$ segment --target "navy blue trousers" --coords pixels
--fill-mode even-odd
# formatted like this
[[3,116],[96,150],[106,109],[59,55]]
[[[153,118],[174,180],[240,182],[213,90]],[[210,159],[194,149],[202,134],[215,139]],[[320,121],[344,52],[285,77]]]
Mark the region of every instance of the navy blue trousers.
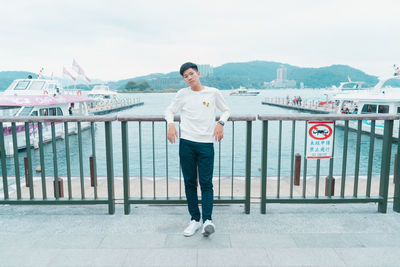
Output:
[[197,177],[198,175],[201,191],[203,222],[208,219],[208,220],[212,220],[213,201],[213,183],[212,183],[214,163],[214,148],[213,143],[205,143],[195,142],[184,139],[180,139],[179,150],[180,161],[183,175],[184,177],[185,191],[188,204],[188,209],[192,220],[200,221],[201,215],[198,204],[197,181]]

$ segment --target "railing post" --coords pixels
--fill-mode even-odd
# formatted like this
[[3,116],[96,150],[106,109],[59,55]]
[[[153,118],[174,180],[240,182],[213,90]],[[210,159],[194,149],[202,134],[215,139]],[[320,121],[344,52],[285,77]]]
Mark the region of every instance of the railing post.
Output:
[[296,153],[295,158],[295,165],[294,180],[293,184],[299,186],[300,184],[300,179],[301,163],[301,155],[298,153]]
[[28,169],[27,173],[28,175],[29,191],[30,199],[33,200],[34,198],[34,190],[33,181],[32,164],[32,160],[30,142],[30,135],[29,122],[26,122],[24,123],[25,127],[25,139],[26,145],[27,165]]
[[[53,122],[51,122],[51,128],[52,144],[53,160],[54,180],[54,197],[58,200],[60,197],[60,190],[59,186],[60,186],[58,174],[57,154],[56,142],[56,138],[55,123]],[[61,182],[62,184],[62,179]]]
[[106,149],[107,174],[107,176],[108,196],[109,210],[109,214],[114,214],[115,212],[115,204],[114,195],[115,197],[114,188],[114,180],[113,163],[113,159],[112,138],[112,127],[111,129],[112,122],[106,120],[105,125]]
[[129,201],[130,195],[130,189],[129,168],[129,163],[128,134],[127,121],[122,121],[121,124],[122,147],[123,172],[123,179],[124,201],[124,214],[127,215],[130,213],[130,205]]
[[398,153],[395,154],[394,163],[394,167],[393,180],[393,184],[395,184],[397,173],[397,167],[398,169],[397,163],[398,157]]
[[383,142],[382,153],[381,170],[380,181],[379,196],[383,198],[378,205],[378,212],[385,213],[387,212],[387,204],[388,194],[389,178],[390,164],[390,160],[392,141],[393,124],[393,120],[385,120],[384,125],[384,131]]
[[266,213],[266,199],[267,173],[267,162],[268,142],[268,121],[263,121],[262,124],[263,124],[262,129],[263,133],[262,134],[262,167],[261,172],[262,170],[261,177],[261,213],[264,214]]
[[20,200],[21,198],[21,188],[20,181],[19,162],[19,156],[17,152],[18,151],[17,132],[16,127],[16,123],[14,122],[12,122],[12,133],[14,157],[15,176],[17,189],[17,199]]
[[399,126],[398,132],[398,136],[397,149],[396,158],[394,178],[394,194],[393,207],[393,211],[398,212],[400,212],[400,166],[396,165],[398,156],[400,153],[400,128]]
[[252,121],[247,121],[247,125],[246,148],[246,173],[245,200],[245,213],[248,214],[250,213],[250,204],[251,184],[251,148],[252,128]]
[[393,211],[398,212],[400,212],[400,174],[399,176],[397,172],[395,183],[394,190],[394,198],[393,207]]
[[[6,154],[5,150],[4,133],[3,123],[0,123],[0,143],[1,163],[2,169],[3,185],[4,199],[6,200],[9,198],[8,187],[7,171],[6,164]],[[15,151],[13,152],[18,154],[18,152]]]

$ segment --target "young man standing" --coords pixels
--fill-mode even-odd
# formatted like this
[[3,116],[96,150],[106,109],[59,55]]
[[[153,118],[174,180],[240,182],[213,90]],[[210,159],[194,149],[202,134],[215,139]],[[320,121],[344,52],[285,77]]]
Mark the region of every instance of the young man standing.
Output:
[[[214,140],[221,141],[223,137],[224,125],[228,119],[230,114],[230,110],[225,103],[223,96],[218,89],[210,87],[203,86],[200,81],[200,73],[196,64],[188,62],[181,66],[180,73],[186,83],[189,87],[179,90],[174,99],[165,112],[165,118],[168,124],[168,140],[173,144],[178,136],[173,120],[175,114],[179,112],[181,116],[181,136],[179,144],[179,154],[182,171],[184,177],[185,191],[188,204],[188,209],[191,216],[191,220],[184,232],[184,236],[192,236],[202,225],[199,218],[202,218],[203,224],[202,234],[207,237],[215,231],[215,226],[212,221],[213,197],[213,183],[212,183],[214,163],[214,149],[213,144]],[[197,175],[201,189],[202,209],[202,217],[198,205],[197,182]],[[221,112],[220,120],[216,123],[216,111],[217,107]]]

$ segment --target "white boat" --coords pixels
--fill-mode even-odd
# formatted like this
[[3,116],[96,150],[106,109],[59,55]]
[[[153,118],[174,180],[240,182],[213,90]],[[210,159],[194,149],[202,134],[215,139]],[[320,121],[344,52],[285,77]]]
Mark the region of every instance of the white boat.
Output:
[[98,99],[99,97],[100,99],[107,98],[105,99],[111,98],[117,95],[117,92],[110,90],[110,88],[108,86],[104,85],[97,85],[93,87],[91,91],[89,91],[88,96],[94,98]]
[[[376,86],[372,89],[359,91],[351,93],[345,93],[337,94],[334,98],[336,106],[337,104],[339,114],[389,114],[396,115],[400,114],[400,88],[384,87],[385,83],[393,79],[400,79],[400,71],[397,67],[393,76],[385,78],[380,78]],[[376,121],[375,132],[378,135],[383,135],[384,123],[383,120]],[[364,120],[362,123],[362,131],[370,132],[371,128],[371,121]],[[393,137],[397,139],[399,138],[399,123],[396,119],[394,123]],[[357,129],[357,121],[349,121],[349,127],[353,129]],[[339,126],[343,124],[343,122],[338,122]]]
[[365,82],[361,81],[352,81],[350,77],[348,75],[348,81],[344,82],[340,82],[340,83],[339,87],[333,86],[328,90],[330,90],[334,93],[335,93],[354,92],[362,90],[366,90],[367,89],[362,87]]
[[240,87],[239,89],[235,89],[229,94],[232,96],[255,96],[259,94],[260,92],[256,90],[250,90],[245,88],[241,86]]
[[330,104],[329,101],[337,95],[340,94],[358,93],[358,92],[367,90],[367,88],[363,87],[363,83],[364,85],[366,83],[362,81],[352,81],[350,77],[348,75],[348,80],[344,82],[340,82],[339,88],[334,85],[331,87],[327,89],[325,89],[325,93],[324,94],[326,98],[325,101],[321,101],[318,106],[324,106],[322,105]]
[[[0,116],[5,117],[32,116],[59,116],[72,115],[83,116],[88,115],[87,103],[93,100],[80,94],[66,94],[57,81],[53,80],[37,79],[17,79],[4,91],[0,98]],[[5,153],[8,157],[14,154],[12,136],[12,130],[11,123],[3,123],[5,147]],[[25,123],[16,123],[18,149],[22,149],[26,148],[25,131]],[[39,142],[38,123],[32,123],[29,130],[30,138],[30,145],[37,149]],[[51,131],[51,123],[42,123],[43,135],[43,142],[49,142],[52,140]],[[65,134],[64,129],[64,123],[59,123],[55,122],[56,138],[63,138]],[[77,123],[69,123],[68,134],[77,132]],[[85,129],[90,127],[90,122],[81,122],[81,128]]]

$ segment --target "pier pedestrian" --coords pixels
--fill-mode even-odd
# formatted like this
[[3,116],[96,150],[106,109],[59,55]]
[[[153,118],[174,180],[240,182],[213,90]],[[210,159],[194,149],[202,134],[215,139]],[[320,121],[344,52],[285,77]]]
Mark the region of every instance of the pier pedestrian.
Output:
[[[183,232],[184,236],[193,236],[202,226],[202,234],[207,237],[215,231],[215,226],[212,220],[213,201],[214,197],[212,180],[213,176],[214,162],[214,150],[213,141],[222,141],[224,130],[224,126],[230,115],[230,110],[226,104],[221,92],[215,88],[203,86],[200,81],[200,73],[196,64],[189,62],[182,64],[180,69],[180,73],[186,83],[189,87],[179,90],[165,112],[165,118],[168,124],[168,130],[167,139],[173,144],[178,136],[173,120],[175,114],[180,112],[181,120],[180,128],[181,130],[181,136],[179,140],[179,154],[184,180],[188,209],[191,219],[189,224]],[[201,215],[198,203],[197,182],[197,177],[200,185],[202,204],[202,213]],[[216,122],[216,108],[221,111],[220,121]],[[203,224],[199,221],[202,219]]]

